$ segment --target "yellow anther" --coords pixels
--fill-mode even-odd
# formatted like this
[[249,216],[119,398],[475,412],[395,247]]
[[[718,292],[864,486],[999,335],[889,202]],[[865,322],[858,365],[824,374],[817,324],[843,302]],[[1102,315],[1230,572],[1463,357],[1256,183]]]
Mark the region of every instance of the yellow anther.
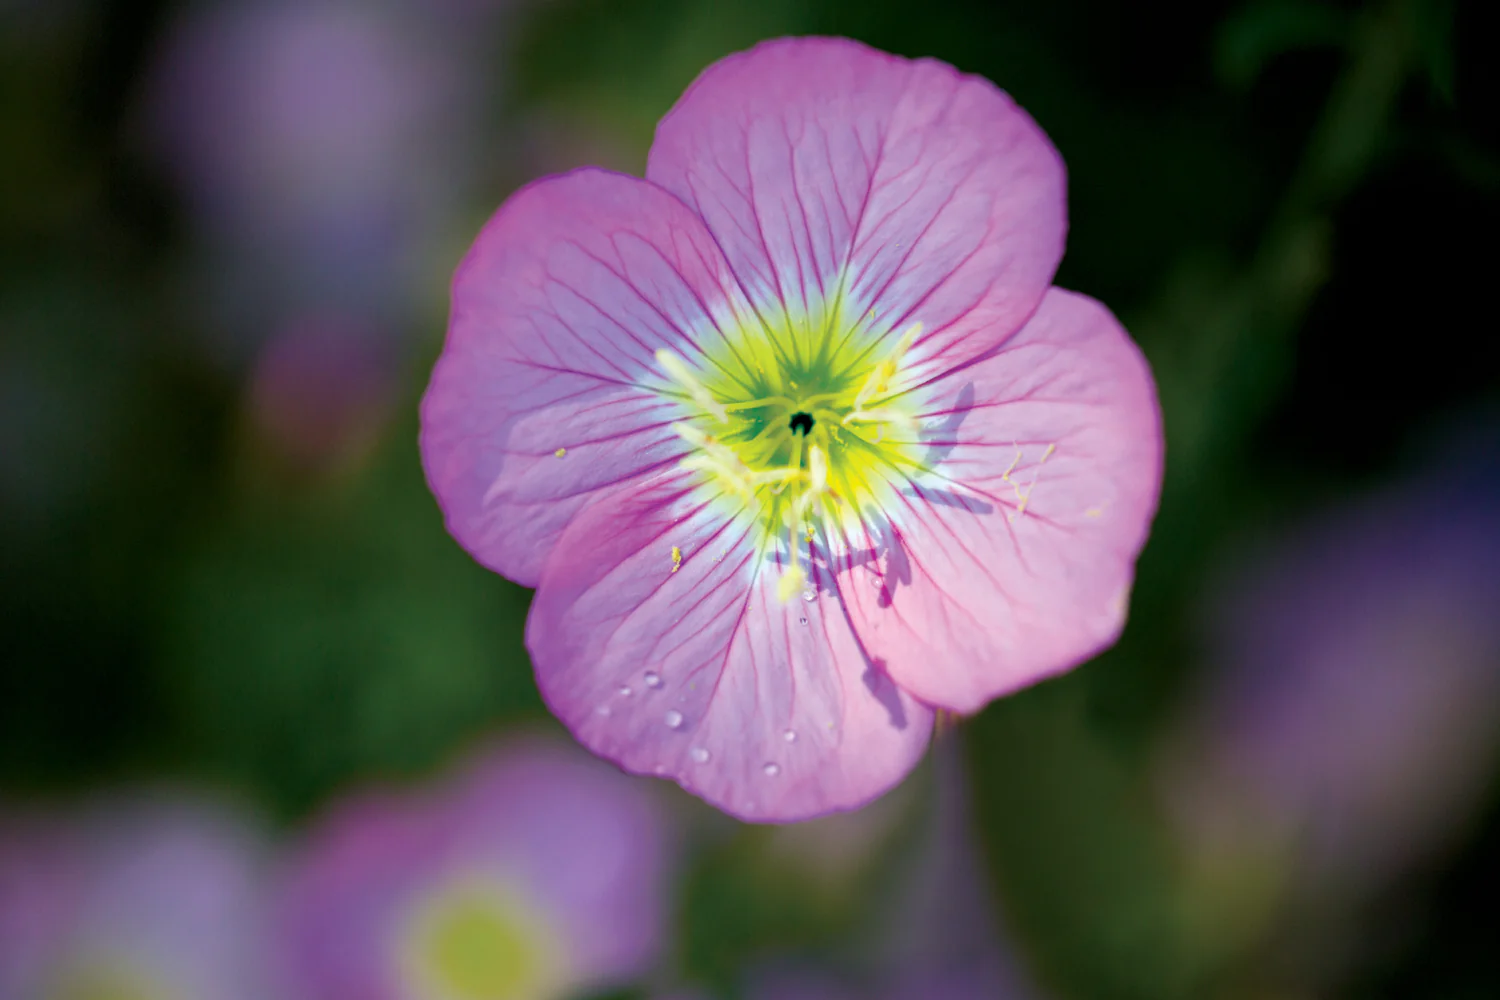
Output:
[[722,405],[702,384],[683,360],[674,353],[665,349],[659,349],[655,354],[656,360],[671,378],[680,385],[699,406],[716,417],[722,423],[728,423],[728,416]]
[[777,598],[784,603],[789,601],[804,590],[808,580],[807,575],[800,565],[793,564],[783,573],[777,584]]
[[890,383],[897,373],[903,358],[923,329],[922,324],[918,322],[913,324],[900,338],[892,349],[870,372],[855,398],[853,407],[857,411],[863,410],[867,402],[886,393]]
[[[1008,515],[1008,520],[1014,521],[1015,517],[1024,514],[1039,477],[1039,469],[1056,450],[1055,443],[1050,443],[1036,465],[1032,480],[1023,495],[1018,484],[1011,483],[1019,504],[1015,511]],[[1008,469],[1004,478],[1008,478],[1009,470]],[[1012,462],[1012,469],[1016,463]]]
[[1002,474],[1001,479],[1006,482],[1010,482],[1009,475],[1016,467],[1023,455],[1022,449],[1017,448],[1016,453],[1010,464]]
[[683,560],[683,554],[679,547],[674,545],[671,549],[671,558],[672,562],[671,569],[671,573],[676,573],[681,567]]
[[560,447],[555,450],[554,455],[558,458],[563,458],[566,454],[568,450],[564,447]]

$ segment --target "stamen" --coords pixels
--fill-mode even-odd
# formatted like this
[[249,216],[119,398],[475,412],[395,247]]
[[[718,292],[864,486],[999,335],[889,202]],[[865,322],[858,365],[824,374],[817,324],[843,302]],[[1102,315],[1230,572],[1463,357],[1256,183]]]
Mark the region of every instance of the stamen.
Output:
[[689,396],[704,409],[715,416],[722,423],[728,423],[728,416],[723,406],[702,384],[683,360],[671,351],[660,348],[655,354],[656,359],[669,376],[688,392]]
[[[855,423],[871,423],[885,425],[895,428],[900,434],[900,440],[915,442],[919,439],[920,430],[916,421],[908,415],[896,409],[883,407],[870,410],[856,410],[845,416],[842,422],[846,426]],[[877,442],[881,436],[881,430],[877,428]]]
[[900,362],[922,331],[922,324],[919,322],[914,324],[904,333],[890,352],[872,369],[853,401],[856,412],[865,408],[865,404],[875,397],[882,396],[888,391],[890,382],[899,370]]
[[777,583],[777,597],[780,602],[785,603],[803,591],[807,583],[807,575],[800,565],[793,565],[784,572]]
[[[810,493],[803,493],[787,506],[784,514],[788,528],[789,565],[778,582],[778,598],[784,603],[803,590],[808,577],[800,564],[800,536],[802,532],[801,524],[805,503]],[[803,478],[802,466],[805,438],[799,436],[794,438],[794,449],[789,467],[785,470],[796,479]],[[809,462],[817,461],[809,454]],[[826,467],[822,473],[826,480]]]
[[682,468],[698,469],[712,474],[727,482],[732,490],[747,500],[753,500],[755,476],[733,450],[690,424],[674,422],[671,429],[691,445],[698,449],[701,453],[683,458],[679,464]]
[[808,458],[810,487],[811,492],[819,493],[825,490],[827,486],[827,473],[828,469],[826,457],[822,449],[816,446],[809,448]]

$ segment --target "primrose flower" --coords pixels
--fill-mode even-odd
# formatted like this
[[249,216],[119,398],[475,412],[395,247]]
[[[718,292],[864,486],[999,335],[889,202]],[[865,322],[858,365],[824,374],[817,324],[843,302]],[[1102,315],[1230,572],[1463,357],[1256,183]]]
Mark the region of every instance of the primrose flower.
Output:
[[660,948],[664,914],[665,829],[647,791],[570,747],[522,743],[481,759],[448,788],[404,797],[367,795],[344,803],[314,833],[284,884],[280,924],[289,967],[310,1000],[489,1000],[502,997],[547,1000],[617,983],[645,971]]
[[1049,287],[1065,233],[1064,168],[1036,124],[994,85],[932,60],[906,61],[839,38],[775,40],[709,67],[659,125],[644,181],[590,168],[539,181],[512,196],[482,232],[455,276],[449,335],[423,404],[422,458],[451,533],[483,564],[537,591],[526,636],[544,698],[583,743],[631,771],[669,776],[721,808],[749,820],[797,820],[862,804],[900,780],[925,750],[936,706],[962,712],[1077,663],[1115,639],[1159,487],[1161,447],[1154,387],[1143,359],[1113,317],[1093,300]]
[[0,996],[10,1000],[254,1000],[288,996],[269,963],[262,886],[265,852],[256,834],[231,812],[192,801],[148,796],[105,804],[74,815],[0,816]]

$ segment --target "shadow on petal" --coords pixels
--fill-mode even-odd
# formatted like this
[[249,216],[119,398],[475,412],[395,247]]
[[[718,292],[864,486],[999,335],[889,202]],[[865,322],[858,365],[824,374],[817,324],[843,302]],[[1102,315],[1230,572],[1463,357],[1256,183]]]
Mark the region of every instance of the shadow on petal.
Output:
[[905,730],[908,724],[905,709],[901,702],[896,686],[887,673],[884,661],[871,659],[861,679],[872,695],[889,713],[891,726],[899,730]]
[[931,432],[926,452],[923,457],[923,465],[929,468],[933,468],[949,456],[957,445],[958,431],[974,408],[975,392],[973,381],[968,381],[960,390],[956,398],[954,408],[944,415],[944,420]]

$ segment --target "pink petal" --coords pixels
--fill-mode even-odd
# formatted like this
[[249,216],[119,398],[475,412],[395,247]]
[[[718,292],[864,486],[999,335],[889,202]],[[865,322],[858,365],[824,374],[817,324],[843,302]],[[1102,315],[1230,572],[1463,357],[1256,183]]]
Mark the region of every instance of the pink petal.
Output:
[[[566,530],[543,574],[528,623],[527,640],[544,698],[582,743],[632,772],[668,776],[726,812],[755,821],[790,821],[860,806],[898,782],[925,752],[933,712],[902,692],[863,655],[828,573],[819,570],[812,582],[812,601],[798,595],[784,604],[775,596],[781,568],[762,557],[754,526],[694,492],[688,475],[675,471],[606,497],[586,509]],[[674,546],[682,558],[675,572]]]
[[[772,41],[721,61],[705,71],[658,127],[646,176],[679,196],[705,219],[747,294],[761,311],[813,317],[842,294],[844,320],[874,315],[875,329],[887,332],[921,321],[928,335],[923,353],[949,367],[971,359],[1019,328],[1042,299],[1062,254],[1066,227],[1065,168],[1051,143],[1026,113],[991,83],[934,60],[908,61],[844,39],[808,38]],[[984,300],[987,322],[952,327]]]
[[1135,558],[1145,540],[1162,481],[1162,445],[1158,409],[1149,368],[1126,333],[1102,305],[1083,296],[1053,288],[1034,317],[1001,350],[928,386],[923,421],[930,472],[913,476],[884,515],[889,519],[840,545],[833,559],[858,637],[901,687],[931,704],[971,713],[998,696],[1069,668],[1115,641],[1123,625]]
[[654,353],[665,346],[690,359],[699,357],[695,342],[711,342],[746,309],[721,254],[700,221],[673,196],[643,181],[593,168],[536,182],[511,197],[481,233],[455,276],[448,338],[422,405],[421,449],[428,480],[445,512],[450,533],[480,562],[522,584],[534,585],[555,538],[595,491],[623,484],[675,461],[683,442],[669,429],[674,405],[648,389],[662,386]]

